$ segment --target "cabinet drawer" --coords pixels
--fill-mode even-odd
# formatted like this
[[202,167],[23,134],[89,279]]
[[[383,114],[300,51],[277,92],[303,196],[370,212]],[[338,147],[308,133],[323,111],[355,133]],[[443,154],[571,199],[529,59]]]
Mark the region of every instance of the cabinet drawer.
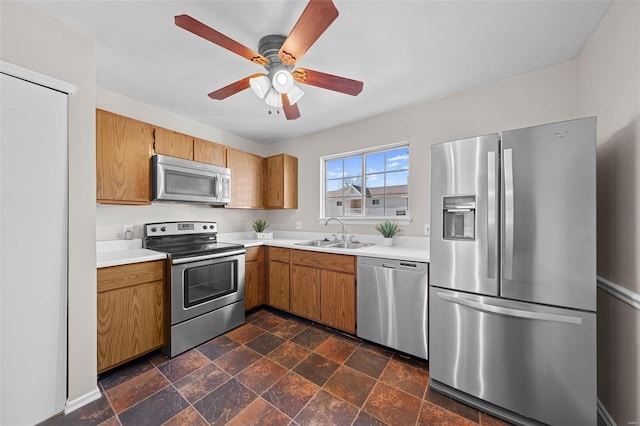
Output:
[[322,253],[303,250],[291,250],[291,260],[293,264],[309,266],[341,272],[351,273],[355,273],[355,262],[356,256]]
[[290,259],[290,249],[275,247],[269,247],[269,261],[275,261],[289,263]]
[[102,292],[135,285],[148,282],[164,280],[164,260],[157,261],[145,262],[101,268],[97,270],[98,292]]
[[245,261],[247,262],[256,261],[262,261],[264,258],[264,252],[263,247],[258,246],[260,247],[251,247],[246,249]]

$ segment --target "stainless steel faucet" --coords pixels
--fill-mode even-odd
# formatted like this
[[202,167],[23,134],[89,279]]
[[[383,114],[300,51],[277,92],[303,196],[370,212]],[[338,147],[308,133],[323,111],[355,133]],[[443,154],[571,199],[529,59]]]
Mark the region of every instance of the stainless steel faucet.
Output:
[[325,223],[325,226],[327,226],[330,221],[333,220],[338,221],[341,225],[342,229],[341,233],[341,237],[342,241],[346,241],[346,237],[344,224],[342,220],[336,217],[331,217],[327,219]]

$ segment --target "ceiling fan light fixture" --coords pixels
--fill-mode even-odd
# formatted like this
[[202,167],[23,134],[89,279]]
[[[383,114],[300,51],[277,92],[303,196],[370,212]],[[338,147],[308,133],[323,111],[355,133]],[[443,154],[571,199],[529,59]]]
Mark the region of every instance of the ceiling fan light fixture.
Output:
[[266,104],[271,107],[274,108],[280,108],[283,106],[281,96],[276,89],[271,88],[264,99]]
[[262,76],[249,79],[250,86],[253,91],[260,99],[264,99],[271,87],[271,83],[269,79],[266,75],[262,75]]
[[297,85],[294,84],[287,94],[289,101],[290,105],[293,105],[297,103],[302,97],[305,93],[304,91],[300,89]]
[[294,80],[292,74],[288,70],[284,69],[280,69],[274,73],[272,80],[272,84],[275,89],[280,93],[288,93],[294,85]]

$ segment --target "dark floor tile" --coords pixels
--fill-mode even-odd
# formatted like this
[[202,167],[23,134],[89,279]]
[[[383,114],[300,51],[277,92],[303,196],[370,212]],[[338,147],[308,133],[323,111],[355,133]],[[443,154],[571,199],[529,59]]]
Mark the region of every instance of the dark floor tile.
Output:
[[369,351],[377,354],[384,357],[389,358],[394,355],[394,351],[386,347],[381,346],[370,342],[363,341],[360,347]]
[[193,405],[204,418],[212,425],[226,424],[252,402],[257,396],[250,390],[236,380],[232,379],[227,382],[197,402]]
[[123,412],[118,416],[120,421],[123,426],[158,425],[168,420],[189,406],[188,402],[172,387],[167,387]]
[[428,371],[428,365],[429,367],[428,361],[404,354],[398,353],[394,353],[392,358],[396,361],[424,371]]
[[323,388],[344,399],[358,407],[362,406],[366,400],[369,394],[376,384],[376,380],[349,367],[341,366],[338,369],[323,387]]
[[424,400],[418,421],[416,425],[423,426],[477,426],[477,424],[469,420],[428,402]]
[[391,425],[414,425],[419,417],[422,400],[384,384],[378,381],[363,408],[363,410]]
[[296,321],[290,320],[286,320],[286,321],[271,329],[269,332],[283,339],[288,340],[292,338],[307,328],[307,326],[300,323]]
[[377,379],[385,368],[390,358],[385,357],[362,348],[357,348],[344,364]]
[[293,419],[298,413],[313,397],[320,389],[317,385],[302,377],[290,372],[284,376],[263,394],[263,398]]
[[215,364],[211,363],[175,382],[174,385],[184,398],[193,403],[211,392],[231,378],[231,376]]
[[340,366],[336,363],[315,353],[312,353],[296,366],[293,370],[295,372],[306,378],[319,386],[323,385]]
[[428,384],[429,376],[426,371],[419,369],[397,361],[394,358],[389,361],[379,380],[391,386],[404,391],[422,399],[425,393],[426,388]]
[[246,346],[252,349],[261,354],[265,355],[272,351],[285,342],[285,340],[270,333],[265,333],[246,343]]
[[244,344],[248,342],[262,334],[266,332],[264,329],[249,323],[245,324],[232,330],[224,335],[238,342],[239,343]]
[[351,335],[345,332],[339,331],[336,330],[333,334],[332,336],[337,339],[353,345],[357,347],[361,345],[362,341],[361,339],[360,339],[356,336]]
[[118,414],[160,390],[166,387],[170,384],[166,378],[157,370],[154,368],[135,377],[125,382],[106,391],[106,393],[116,414]]
[[100,423],[98,426],[121,426],[117,416],[114,415],[114,416],[110,418],[105,421]]
[[232,351],[216,359],[215,363],[231,375],[236,375],[247,367],[261,358],[262,356],[258,353],[244,346],[240,346]]
[[294,421],[302,426],[309,425],[350,425],[357,416],[359,409],[343,400],[323,390],[321,390],[306,406],[295,418]]
[[156,351],[156,352],[150,355],[148,359],[153,365],[157,367],[167,362],[172,359],[167,355],[165,354],[160,351]]
[[288,340],[267,355],[267,357],[288,369],[291,369],[309,355],[311,351],[289,341]]
[[222,335],[203,344],[196,349],[211,360],[214,360],[240,346],[239,343],[231,339],[225,335]]
[[387,424],[382,421],[363,411],[360,411],[357,417],[352,426],[387,426]]
[[[93,401],[86,405],[66,415],[62,414],[51,418],[38,424],[42,426],[85,425],[89,426],[98,425],[114,417],[115,413],[104,394],[97,400]],[[8,407],[4,407],[4,409],[8,409]]]
[[258,309],[251,311],[246,314],[245,319],[246,323],[251,323],[265,316],[265,315],[269,314],[268,310],[267,310],[263,308],[258,308]]
[[105,391],[129,380],[130,379],[154,368],[154,367],[147,357],[143,357],[101,374],[99,377],[99,381],[103,387]]
[[206,365],[211,363],[211,361],[197,350],[191,350],[184,353],[157,367],[171,382],[174,382]]
[[285,319],[271,313],[267,313],[267,314],[257,320],[253,321],[253,324],[266,330],[269,330],[285,322]]
[[357,349],[357,346],[338,339],[335,336],[330,337],[315,349],[314,352],[340,364],[347,360],[350,355]]
[[431,403],[468,419],[477,424],[480,420],[480,414],[478,410],[447,397],[428,388],[423,399]]
[[161,425],[164,426],[208,426],[208,422],[203,419],[196,409],[191,406],[189,406],[167,421]]
[[243,410],[228,423],[229,426],[247,426],[251,425],[262,426],[288,426],[291,422],[290,418],[261,398],[257,398],[248,406]]
[[290,340],[295,343],[311,350],[314,350],[330,337],[329,335],[315,328],[309,327]]
[[257,394],[260,395],[283,376],[288,370],[272,361],[266,358],[262,358],[251,365],[243,371],[237,376],[237,380]]

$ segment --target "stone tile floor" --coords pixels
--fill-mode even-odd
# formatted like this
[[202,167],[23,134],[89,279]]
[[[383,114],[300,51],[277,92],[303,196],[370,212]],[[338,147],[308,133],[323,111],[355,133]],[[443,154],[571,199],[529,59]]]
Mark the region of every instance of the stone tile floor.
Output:
[[42,425],[348,425],[487,425],[502,426],[506,423],[429,390],[428,363],[360,340],[347,334],[277,311],[264,308],[248,313],[245,324],[172,359],[156,352],[103,374],[99,379],[99,387],[103,397],[66,416],[58,416],[46,421]]

